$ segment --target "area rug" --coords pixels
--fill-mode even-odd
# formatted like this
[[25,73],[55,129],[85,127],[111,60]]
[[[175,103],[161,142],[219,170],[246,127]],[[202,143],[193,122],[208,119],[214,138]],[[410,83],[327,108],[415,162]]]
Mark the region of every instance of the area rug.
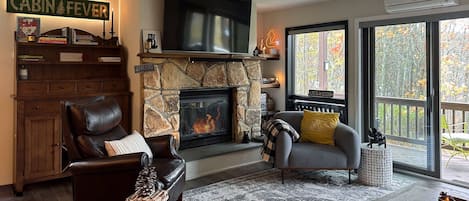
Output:
[[[184,200],[195,201],[260,201],[264,200],[275,201],[333,201],[376,200],[388,194],[392,193],[417,182],[406,175],[394,174],[392,184],[386,187],[375,187],[363,185],[354,180],[352,184],[348,184],[348,175],[347,171],[294,171],[285,173],[285,184],[281,184],[279,169],[270,169],[228,180],[189,190],[184,192]],[[356,179],[355,174],[351,179]]]

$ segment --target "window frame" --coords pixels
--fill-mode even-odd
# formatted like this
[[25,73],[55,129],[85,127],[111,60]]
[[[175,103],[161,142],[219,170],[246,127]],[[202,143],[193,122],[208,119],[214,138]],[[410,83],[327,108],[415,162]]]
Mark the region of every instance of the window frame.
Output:
[[[285,28],[285,39],[286,43],[285,52],[286,57],[285,62],[286,82],[285,101],[287,110],[294,110],[294,102],[298,100],[305,101],[310,101],[334,104],[339,104],[344,105],[347,111],[348,89],[348,65],[349,61],[348,56],[348,42],[349,44],[348,35],[348,20],[339,21],[324,23],[301,26],[293,27],[289,27]],[[293,35],[295,34],[316,32],[325,31],[332,31],[334,30],[344,30],[345,34],[344,43],[345,46],[344,53],[345,78],[344,83],[344,98],[328,98],[312,97],[301,95],[294,94],[295,90],[294,81],[295,77],[294,60],[290,58],[294,55],[294,42]]]

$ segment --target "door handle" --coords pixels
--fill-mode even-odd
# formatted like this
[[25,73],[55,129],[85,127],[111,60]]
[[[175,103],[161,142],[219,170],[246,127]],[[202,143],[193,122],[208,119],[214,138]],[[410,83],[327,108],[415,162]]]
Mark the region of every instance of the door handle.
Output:
[[429,112],[432,113],[433,111],[433,106],[434,108],[433,104],[434,100],[435,89],[433,88],[431,88],[430,90],[429,101],[428,99],[429,107],[428,105],[429,109]]

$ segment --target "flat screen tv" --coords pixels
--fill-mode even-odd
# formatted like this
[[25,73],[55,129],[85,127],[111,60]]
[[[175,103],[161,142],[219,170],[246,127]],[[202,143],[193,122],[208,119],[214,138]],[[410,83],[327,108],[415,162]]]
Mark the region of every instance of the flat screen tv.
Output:
[[162,47],[164,51],[192,51],[218,53],[248,53],[250,24],[251,6],[251,0],[165,0],[164,11],[164,29],[162,39]]

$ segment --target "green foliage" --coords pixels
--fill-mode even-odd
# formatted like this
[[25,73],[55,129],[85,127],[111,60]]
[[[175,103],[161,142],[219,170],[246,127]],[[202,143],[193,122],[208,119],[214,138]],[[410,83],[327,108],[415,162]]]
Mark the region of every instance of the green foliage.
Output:
[[[424,103],[426,99],[427,76],[426,57],[426,23],[413,23],[407,24],[375,27],[375,93],[377,97],[388,97],[402,99],[411,99],[405,103],[395,103],[395,105],[380,103],[378,98],[375,117],[379,120],[379,128],[389,135],[406,137],[414,139],[422,139],[426,132]],[[440,21],[440,70],[440,101],[445,102],[459,102],[469,104],[469,18]],[[461,112],[456,110],[441,119],[441,128],[448,131],[448,122],[455,124],[468,121]],[[459,126],[449,126],[467,131],[466,124]],[[408,109],[406,104],[416,104]],[[416,110],[415,105],[420,105]]]
[[[334,90],[336,94],[345,94],[345,30],[336,30],[334,31],[328,31],[300,34],[294,35],[295,47],[295,56],[294,60],[295,66],[295,94],[303,95],[307,95],[310,89]],[[324,64],[320,62],[324,60]]]
[[[425,23],[413,23],[409,24],[395,25],[377,27],[375,30],[375,47],[376,96],[406,98],[424,100],[426,96],[426,89],[427,83],[426,76],[427,72],[426,67],[426,27]],[[440,92],[441,100],[451,102],[469,102],[469,17],[464,19],[446,20],[440,22],[440,86],[441,84]]]

